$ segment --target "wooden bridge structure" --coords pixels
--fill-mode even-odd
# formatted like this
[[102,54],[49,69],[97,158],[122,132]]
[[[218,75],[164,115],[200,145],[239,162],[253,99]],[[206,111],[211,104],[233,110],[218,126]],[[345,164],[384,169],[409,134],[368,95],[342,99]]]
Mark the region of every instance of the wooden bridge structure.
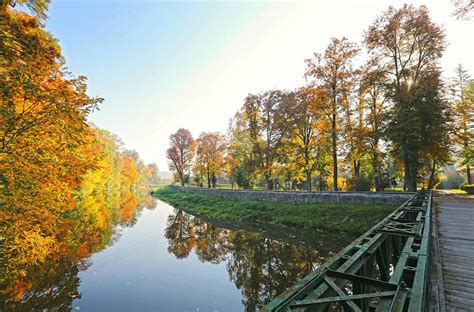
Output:
[[[451,284],[444,284],[442,271],[451,266],[443,258],[443,248],[456,248],[456,242],[453,237],[445,247],[439,240],[432,195],[431,191],[421,190],[384,219],[341,251],[330,260],[262,308],[261,311],[426,311],[462,311],[474,311],[474,277],[467,261],[474,265],[474,245],[466,245],[465,241],[461,242],[466,249],[467,255],[456,255],[456,251],[450,250],[456,266],[449,270],[451,277]],[[447,286],[455,288],[453,300],[459,299],[452,310],[449,305],[449,299]],[[474,229],[471,225],[470,234],[458,228],[455,233],[469,236],[473,244]],[[470,273],[464,277],[456,275],[455,268],[463,268]],[[446,217],[447,222],[456,221],[462,226],[462,216]],[[459,291],[458,281],[465,282],[463,290],[471,293],[466,294]],[[472,306],[463,302],[463,296],[470,298]],[[467,212],[472,220],[474,210]],[[440,226],[445,226],[441,221]]]

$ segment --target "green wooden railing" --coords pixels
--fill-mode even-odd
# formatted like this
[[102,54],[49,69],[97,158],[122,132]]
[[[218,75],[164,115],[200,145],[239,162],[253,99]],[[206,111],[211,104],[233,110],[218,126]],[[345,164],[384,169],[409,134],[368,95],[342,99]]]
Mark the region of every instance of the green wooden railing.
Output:
[[261,311],[425,311],[427,307],[427,301],[429,273],[429,254],[432,205],[432,197],[431,192],[423,190],[415,195],[367,232],[354,241],[330,260],[262,308]]

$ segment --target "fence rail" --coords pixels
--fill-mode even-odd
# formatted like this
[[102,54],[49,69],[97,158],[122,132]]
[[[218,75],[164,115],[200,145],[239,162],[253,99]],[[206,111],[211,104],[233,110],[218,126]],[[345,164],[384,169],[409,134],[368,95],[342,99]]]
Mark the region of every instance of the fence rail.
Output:
[[432,195],[430,191],[422,190],[404,203],[387,217],[354,241],[326,263],[282,294],[278,296],[260,310],[262,311],[425,311],[428,305],[429,254],[432,206]]

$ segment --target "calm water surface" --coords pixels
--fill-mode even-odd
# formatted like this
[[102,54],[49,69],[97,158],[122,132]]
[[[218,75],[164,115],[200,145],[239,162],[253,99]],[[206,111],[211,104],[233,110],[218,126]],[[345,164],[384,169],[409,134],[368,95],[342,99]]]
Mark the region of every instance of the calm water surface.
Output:
[[265,238],[257,234],[241,231],[234,231],[217,227],[193,217],[158,200],[157,207],[153,210],[144,210],[134,227],[123,229],[117,242],[109,248],[92,256],[90,260],[91,266],[86,270],[79,273],[81,298],[73,301],[73,309],[88,311],[240,311],[246,310],[253,311],[318,266],[326,255],[320,255],[317,250],[308,247],[293,245]]
[[254,311],[319,266],[327,258],[329,250],[338,251],[341,246],[314,247],[295,239],[290,243],[268,238],[255,233],[225,229],[203,221],[157,200],[155,208],[139,210],[134,223],[117,226],[108,246],[78,262],[61,264],[56,263],[50,272],[38,272],[38,276],[33,279],[31,288],[24,293],[22,301],[17,303],[15,310],[43,307],[53,308],[53,310],[108,311]]

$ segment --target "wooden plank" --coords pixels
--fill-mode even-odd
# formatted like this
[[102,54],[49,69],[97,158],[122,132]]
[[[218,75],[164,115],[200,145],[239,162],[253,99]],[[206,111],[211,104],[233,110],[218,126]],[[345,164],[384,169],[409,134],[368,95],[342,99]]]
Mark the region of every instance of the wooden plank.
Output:
[[472,271],[470,267],[473,264],[469,263],[466,263],[466,262],[462,265],[459,264],[452,261],[451,261],[446,265],[448,266],[446,269],[447,272],[452,272],[456,274],[458,274],[462,276],[466,276],[466,274],[469,276],[474,276],[474,271]]
[[474,225],[474,199],[470,201],[458,201],[454,196],[445,196],[443,197],[436,197],[438,215],[437,224],[443,276],[447,311],[474,311],[474,272],[471,268],[474,263],[474,237],[473,233]]
[[446,299],[446,305],[449,306],[465,309],[468,311],[473,311],[472,308],[474,305],[474,301],[470,301],[465,299],[463,299],[455,295],[447,294],[445,295]]
[[444,254],[445,258],[449,258],[454,264],[459,263],[460,263],[464,265],[467,263],[474,263],[474,257],[465,256],[461,256],[452,252],[445,252],[448,250],[445,250]]
[[[445,238],[447,239],[443,239],[443,244],[448,246],[450,245],[454,245],[461,244],[465,246],[474,246],[474,240],[473,238],[469,239],[465,239],[461,238],[457,239],[449,239]],[[472,232],[471,233],[472,235]]]
[[458,297],[463,299],[461,300],[465,300],[474,302],[474,295],[472,292],[472,288],[471,290],[466,292],[466,288],[462,288],[455,284],[450,286],[453,286],[448,288],[450,289],[446,291],[447,294],[452,295]]
[[457,289],[461,291],[469,293],[470,292],[472,292],[472,286],[470,282],[463,281],[459,281],[451,280],[447,278],[445,281],[445,284],[450,286],[451,289]]

